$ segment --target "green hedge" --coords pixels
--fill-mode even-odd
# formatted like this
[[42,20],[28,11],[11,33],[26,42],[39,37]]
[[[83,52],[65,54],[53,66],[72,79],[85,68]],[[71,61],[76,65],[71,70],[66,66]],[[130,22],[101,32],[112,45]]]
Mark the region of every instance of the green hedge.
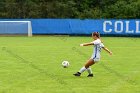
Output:
[[82,18],[80,19],[89,18],[130,18],[140,18],[140,0],[0,0],[0,17],[3,18]]

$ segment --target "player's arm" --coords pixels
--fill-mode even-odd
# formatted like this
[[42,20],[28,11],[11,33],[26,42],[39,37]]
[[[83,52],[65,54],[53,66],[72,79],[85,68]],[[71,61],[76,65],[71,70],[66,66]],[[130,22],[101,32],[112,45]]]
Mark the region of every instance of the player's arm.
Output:
[[88,43],[85,43],[79,45],[81,46],[85,46],[94,45],[94,43],[92,42]]
[[111,55],[112,55],[112,53],[108,48],[104,47],[102,47],[103,49]]

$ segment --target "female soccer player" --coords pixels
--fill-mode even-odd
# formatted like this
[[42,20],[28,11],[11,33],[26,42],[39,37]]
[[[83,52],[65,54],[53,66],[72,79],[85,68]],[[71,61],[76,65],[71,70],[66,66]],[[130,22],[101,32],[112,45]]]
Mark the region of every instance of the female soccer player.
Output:
[[92,71],[90,67],[91,66],[97,62],[100,61],[100,55],[101,49],[103,49],[109,53],[111,56],[112,54],[112,52],[103,45],[103,43],[100,38],[100,33],[98,32],[93,32],[92,35],[92,39],[93,37],[94,41],[89,43],[80,44],[80,46],[85,46],[94,45],[94,52],[92,56],[87,62],[84,66],[85,67],[83,67],[79,70],[80,71],[72,75],[78,76],[82,75],[80,74],[83,73],[86,69],[88,71],[89,75],[86,77],[93,77],[93,75]]

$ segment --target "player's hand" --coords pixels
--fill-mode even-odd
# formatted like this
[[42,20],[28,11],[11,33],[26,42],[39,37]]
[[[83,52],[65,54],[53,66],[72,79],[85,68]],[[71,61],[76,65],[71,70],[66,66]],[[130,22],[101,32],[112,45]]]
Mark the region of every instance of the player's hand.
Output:
[[111,55],[114,53],[110,52],[108,53]]
[[82,44],[80,44],[80,46],[85,46]]

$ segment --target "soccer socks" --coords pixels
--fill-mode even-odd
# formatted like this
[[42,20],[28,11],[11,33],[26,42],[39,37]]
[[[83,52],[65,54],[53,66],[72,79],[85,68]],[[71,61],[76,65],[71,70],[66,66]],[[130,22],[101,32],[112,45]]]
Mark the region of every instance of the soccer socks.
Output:
[[80,74],[83,73],[86,69],[88,71],[89,75],[86,77],[93,77],[93,73],[90,67],[88,68],[83,67],[79,70],[80,71],[72,75],[78,76],[82,75]]
[[87,70],[89,74],[93,74],[93,73],[90,67],[88,68],[87,69]]
[[82,73],[87,69],[84,67],[82,67],[79,72]]
[[79,72],[82,73],[86,70],[87,70],[89,74],[93,74],[93,73],[90,67],[86,69],[85,67],[82,67]]

